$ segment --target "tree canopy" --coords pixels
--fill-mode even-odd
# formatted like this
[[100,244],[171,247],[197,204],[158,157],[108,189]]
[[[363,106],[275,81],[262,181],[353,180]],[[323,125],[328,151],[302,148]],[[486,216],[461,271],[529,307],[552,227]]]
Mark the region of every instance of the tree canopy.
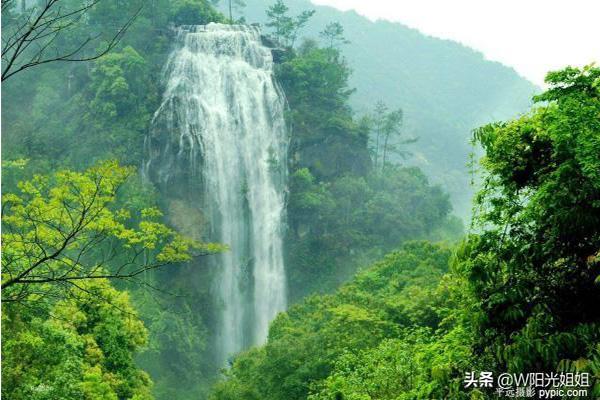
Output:
[[276,0],[276,2],[267,9],[266,13],[269,19],[266,26],[272,29],[275,40],[282,45],[293,48],[298,37],[299,32],[307,23],[310,18],[314,15],[315,11],[313,10],[306,10],[294,17],[290,16],[288,13],[289,9],[283,0]]
[[476,199],[476,222],[483,232],[469,241],[465,251],[467,274],[482,308],[479,344],[477,348],[494,359],[496,369],[514,371],[537,369],[547,371],[564,368],[578,360],[577,369],[597,371],[599,332],[600,311],[596,305],[600,296],[599,276],[600,218],[600,68],[589,66],[582,69],[568,68],[548,74],[546,79],[551,88],[535,99],[541,104],[530,113],[516,120],[485,126],[475,132],[475,140],[482,145],[486,153],[482,161],[484,176],[483,188]]
[[[600,393],[599,264],[600,238],[600,118],[600,70],[592,65],[581,69],[571,68],[547,74],[548,90],[536,99],[540,104],[528,114],[511,121],[487,125],[476,131],[474,137],[486,152],[481,161],[483,186],[475,201],[474,231],[459,245],[454,256],[442,247],[424,243],[410,243],[364,271],[332,295],[307,298],[273,321],[267,344],[239,355],[225,379],[213,390],[213,400],[248,399],[374,400],[379,399],[450,398],[454,399],[497,398],[493,388],[466,388],[463,381],[467,371],[490,371],[496,376],[502,372],[587,373],[591,378],[585,398],[596,398]],[[322,200],[323,192],[302,200],[308,206]],[[312,184],[305,171],[301,173],[305,185]]]
[[2,288],[3,292],[2,301],[26,301],[32,297],[55,295],[69,285],[77,287],[81,281],[96,279],[121,279],[135,281],[145,272],[167,264],[189,261],[193,255],[209,254],[220,249],[218,245],[198,243],[185,238],[155,219],[162,215],[157,209],[147,209],[137,210],[133,207],[114,207],[118,190],[133,171],[129,168],[124,168],[113,162],[105,162],[84,172],[60,171],[49,177],[39,175],[28,181],[19,183],[19,194],[4,194],[2,206],[3,227],[2,238]]
[[133,356],[146,344],[147,332],[130,302],[128,294],[116,290],[104,279],[81,281],[78,287],[67,288],[62,300],[51,302],[38,298],[33,309],[30,303],[11,304],[3,307],[2,322],[3,327],[2,350],[2,396],[17,400],[41,400],[50,399],[81,400],[152,399],[150,392],[152,382],[148,375],[137,367]]

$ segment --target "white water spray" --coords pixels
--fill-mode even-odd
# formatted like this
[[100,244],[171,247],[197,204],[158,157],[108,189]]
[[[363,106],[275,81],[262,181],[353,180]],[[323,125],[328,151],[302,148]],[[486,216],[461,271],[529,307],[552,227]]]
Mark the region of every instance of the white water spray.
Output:
[[179,28],[177,38],[178,46],[171,55],[165,70],[165,91],[161,105],[155,115],[150,140],[154,141],[145,169],[152,170],[156,180],[167,186],[176,173],[185,175],[188,182],[195,182],[201,189],[201,201],[211,226],[211,239],[228,245],[230,249],[218,257],[216,291],[220,305],[220,326],[217,335],[221,361],[250,345],[266,341],[269,322],[286,307],[286,283],[282,247],[286,170],[287,138],[284,119],[284,99],[273,78],[273,62],[270,49],[262,45],[258,28],[238,25],[210,24],[205,26],[191,26]]

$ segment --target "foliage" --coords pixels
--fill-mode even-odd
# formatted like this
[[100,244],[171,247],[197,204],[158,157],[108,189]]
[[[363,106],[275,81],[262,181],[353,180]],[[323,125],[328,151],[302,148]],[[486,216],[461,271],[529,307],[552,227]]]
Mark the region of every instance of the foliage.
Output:
[[315,12],[314,10],[305,10],[295,17],[288,16],[289,9],[286,5],[283,0],[276,0],[276,2],[267,9],[266,13],[269,19],[265,26],[273,29],[274,38],[279,43],[287,47],[293,48],[298,36],[300,30],[304,27]]
[[[330,291],[351,276],[360,263],[368,263],[401,244],[404,240],[431,237],[437,229],[450,223],[448,216],[451,210],[448,198],[438,187],[431,186],[425,176],[417,168],[401,168],[386,160],[387,169],[374,168],[369,148],[370,131],[378,129],[372,121],[356,118],[348,103],[352,91],[348,86],[350,70],[336,48],[319,48],[315,42],[306,41],[277,68],[277,76],[283,87],[290,106],[288,117],[292,131],[288,212],[289,230],[287,267],[292,290],[291,296],[296,299],[315,291]],[[389,137],[396,132],[399,112],[382,115],[385,123],[386,146],[382,148],[389,153],[392,142]],[[442,234],[446,240],[454,236],[450,234]]]
[[371,150],[373,155],[374,170],[383,171],[390,163],[391,156],[394,155],[402,159],[407,158],[411,153],[403,149],[404,145],[414,143],[417,139],[412,139],[398,140],[401,135],[401,131],[403,120],[403,111],[400,109],[389,111],[387,106],[379,100],[376,104],[372,113],[369,118],[373,133]]
[[2,349],[2,396],[16,400],[43,400],[50,399],[81,400],[151,399],[150,390],[151,382],[147,374],[136,367],[132,356],[146,343],[147,332],[130,303],[127,293],[118,291],[111,287],[107,280],[100,279],[92,281],[84,281],[77,287],[68,288],[64,299],[54,302],[38,295],[36,303],[38,307],[32,308],[25,304],[14,303],[4,304],[2,319],[3,332]]
[[219,246],[212,244],[202,244],[183,237],[155,219],[161,215],[157,209],[134,210],[125,208],[114,208],[117,192],[131,173],[131,169],[121,167],[115,162],[105,162],[84,172],[60,171],[51,176],[36,176],[32,180],[19,183],[19,194],[4,194],[2,207],[3,221],[2,244],[2,301],[28,301],[31,296],[48,295],[59,295],[66,285],[77,286],[81,281],[108,278],[122,279],[135,281],[146,271],[168,264],[189,261],[194,253],[205,254],[220,250]]
[[370,162],[368,154],[365,150],[368,134],[367,129],[354,121],[348,104],[348,100],[352,90],[348,88],[348,79],[350,71],[344,60],[336,50],[318,48],[314,42],[305,42],[299,50],[298,55],[278,67],[277,76],[284,89],[291,108],[290,118],[294,135],[291,150],[293,161],[301,167],[308,167],[320,178],[329,178],[343,175],[345,171],[358,173],[367,171]]
[[[251,350],[239,356],[228,373],[228,379],[217,385],[213,394],[213,400],[238,399],[330,399],[346,398],[351,399],[396,399],[399,393],[413,389],[428,399],[445,391],[451,372],[468,361],[470,354],[469,344],[461,341],[467,335],[463,328],[455,328],[451,310],[453,301],[447,301],[448,289],[439,282],[447,270],[450,253],[447,249],[422,242],[413,242],[356,276],[352,282],[344,286],[334,295],[310,297],[277,318],[272,324],[267,345],[262,348]],[[433,376],[440,381],[437,386],[431,383]]]
[[[113,0],[101,0],[87,11],[87,17],[78,23],[76,28],[69,33],[68,39],[74,41],[95,34],[104,34],[125,23],[133,13],[139,12],[126,34],[107,55],[87,63],[52,63],[38,67],[36,77],[26,72],[4,85],[5,97],[13,100],[3,102],[3,142],[10,152],[11,158],[30,158],[30,171],[42,171],[64,167],[75,169],[87,167],[97,161],[112,158],[127,164],[140,165],[143,157],[144,141],[154,111],[158,107],[160,88],[160,74],[169,52],[171,39],[170,24],[191,24],[224,21],[224,17],[213,9],[206,0],[157,0],[150,2],[136,0],[125,3]],[[23,103],[31,106],[23,109]]]
[[[454,237],[441,232],[449,221],[449,202],[442,190],[429,184],[421,171],[392,166],[383,174],[374,174],[368,140],[371,126],[366,119],[357,119],[348,102],[353,91],[348,83],[351,72],[339,51],[341,29],[331,24],[333,45],[323,48],[309,41],[294,49],[300,31],[312,15],[310,11],[292,17],[284,4],[273,16],[273,30],[281,29],[280,45],[287,47],[275,69],[290,104],[288,119],[291,126],[289,221],[287,261],[294,301],[313,291],[331,291],[361,266],[411,238],[435,236]],[[127,165],[142,165],[144,138],[160,98],[160,71],[169,52],[170,24],[195,24],[227,20],[202,0],[156,0],[151,2],[103,0],[90,10],[90,15],[68,39],[74,43],[82,34],[101,33],[126,22],[128,15],[144,5],[126,34],[110,54],[88,64],[54,64],[38,68],[38,74],[12,80],[5,88],[3,116],[4,146],[11,160],[3,187],[6,193],[17,193],[23,202],[41,197],[44,208],[52,204],[54,192],[41,190],[38,197],[20,190],[17,181],[39,182],[65,189],[66,178],[60,178],[52,171],[82,170],[101,160],[116,159]],[[155,382],[153,393],[158,398],[189,399],[202,397],[217,369],[211,357],[211,304],[210,283],[214,270],[202,263],[142,272],[145,283],[170,292],[150,295],[143,287],[122,283],[116,285],[131,292],[132,300],[149,330],[148,347],[135,358],[151,375]],[[107,203],[107,220],[120,227],[114,231],[134,231],[151,237],[151,232],[142,230],[142,221],[165,226],[153,211],[142,216],[141,210],[161,206],[169,223],[185,231],[193,225],[192,238],[203,239],[203,212],[193,207],[182,207],[131,178],[123,185],[121,195]],[[105,265],[106,274],[112,273],[137,251],[150,255],[144,262],[156,262],[160,247],[175,238],[161,229],[157,233],[157,248],[147,249],[139,242]],[[124,245],[130,239],[111,236],[108,241],[85,252],[80,262],[91,268],[101,264],[103,257],[116,251],[112,244]],[[35,283],[45,293],[60,293],[59,301],[70,301],[71,282],[62,284]],[[111,398],[104,377],[90,372],[90,382],[94,381],[92,398]],[[341,320],[347,314],[360,319],[363,311],[355,304],[335,309]],[[51,274],[68,258],[51,263],[44,271]],[[70,172],[87,188],[89,179],[85,174]],[[81,248],[69,248],[70,259]],[[130,210],[129,216],[117,214],[121,209]],[[96,233],[89,229],[83,237],[89,238]],[[52,319],[41,315],[40,324]],[[23,169],[19,160],[29,160]],[[34,176],[41,173],[47,176],[42,179]],[[11,321],[4,329],[11,331]],[[432,321],[437,318],[424,313]]]
[[324,30],[320,32],[319,36],[324,39],[327,44],[329,48],[337,48],[342,45],[351,43],[344,37],[344,29],[341,23],[337,22],[332,22],[327,25]]
[[346,176],[329,183],[316,184],[315,179],[307,168],[299,169],[291,178],[289,208],[294,211],[290,216],[290,224],[298,236],[309,233],[334,237],[337,244],[345,251],[352,249],[371,247],[376,243],[383,248],[394,247],[407,238],[414,238],[425,235],[433,230],[446,217],[450,210],[450,206],[447,196],[437,187],[429,186],[427,179],[418,169],[410,168],[390,167],[385,175],[371,174],[365,177]]
[[[133,1],[100,0],[57,44],[57,51],[67,50],[82,38],[97,35],[107,37],[137,12],[135,21],[110,53],[89,63],[49,63],[36,69],[35,74],[26,71],[3,83],[3,168],[3,193],[16,193],[24,201],[37,197],[21,192],[17,182],[28,181],[42,183],[56,187],[66,183],[66,175],[57,183],[56,171],[79,171],[91,167],[96,168],[107,159],[117,159],[121,164],[140,166],[143,160],[144,140],[154,111],[158,107],[161,71],[170,50],[172,24],[199,24],[226,20],[204,0],[171,0]],[[210,272],[186,263],[175,268],[146,270],[135,278],[136,282],[117,282],[118,289],[129,289],[134,303],[146,325],[151,328],[148,347],[135,357],[142,367],[152,373],[156,384],[153,391],[158,398],[188,395],[198,399],[196,387],[208,385],[202,379],[212,371],[206,348],[207,337],[206,314],[197,311],[205,306],[208,294],[198,289],[198,282],[208,281]],[[164,226],[163,219],[174,225],[168,214],[164,217],[141,213],[143,209],[169,208],[159,202],[160,194],[140,183],[141,179],[132,169],[127,169],[128,178],[113,201],[106,204],[109,212],[120,229],[150,236],[149,228]],[[151,240],[157,243],[156,249],[144,249],[142,242],[127,249],[119,248],[129,239],[115,237],[112,232],[106,232],[104,244],[85,250],[85,267],[100,266],[102,261],[111,254],[119,254],[104,266],[105,274],[113,274],[136,252],[143,250],[136,261],[140,265],[158,265],[183,255],[170,253],[160,262],[156,258],[158,251],[179,235],[169,227],[171,234],[161,228]],[[68,280],[72,283],[35,284],[35,288],[28,287],[29,292],[41,291],[63,298],[76,286],[84,285],[80,280]],[[82,249],[72,246],[60,261],[55,261],[43,272],[48,272]],[[9,292],[15,294],[22,285],[15,284],[3,291],[3,300],[8,299]],[[51,207],[53,193],[41,193],[44,207]],[[87,187],[85,173],[68,172]],[[23,307],[41,307],[38,301],[29,297]],[[90,378],[106,384],[106,377],[91,374]],[[11,321],[3,325],[6,336],[13,329]],[[195,249],[190,253],[202,253],[222,248]],[[59,0],[69,5],[82,6],[73,0]],[[120,210],[128,210],[130,217],[115,214]],[[95,233],[90,229],[84,233],[88,239]],[[3,23],[3,38],[10,26]],[[190,246],[187,240],[172,242]],[[90,398],[103,398],[100,391]],[[47,228],[57,239],[58,232]],[[134,272],[134,265],[128,265],[129,272]],[[45,237],[47,244],[55,244]],[[59,395],[50,398],[63,398]]]
[[[140,189],[127,183],[133,171],[110,161],[96,165],[82,173],[63,170],[48,176],[39,175],[28,181],[19,183],[19,193],[3,195],[2,269],[3,333],[3,378],[7,384],[3,386],[3,393],[12,398],[35,399],[65,398],[106,399],[128,398],[138,400],[150,398],[150,378],[135,367],[133,357],[146,342],[146,331],[130,304],[127,294],[119,292],[110,286],[107,279],[124,280],[139,286],[138,292],[154,291],[158,282],[148,280],[148,272],[164,265],[185,262],[195,256],[224,250],[220,245],[202,243],[185,238],[160,222],[161,212],[155,208],[139,208],[144,202]],[[135,192],[119,199],[119,189]],[[23,162],[15,162],[10,165],[20,166]]]
[[[589,372],[593,381],[587,398],[596,398],[599,392],[599,333],[598,324],[600,223],[600,156],[599,94],[600,70],[591,65],[581,70],[571,68],[548,74],[549,90],[536,99],[544,103],[527,115],[513,121],[485,126],[474,133],[487,155],[483,158],[484,186],[476,199],[476,223],[479,233],[470,235],[459,247],[447,270],[448,252],[425,243],[411,243],[361,273],[334,295],[310,297],[277,318],[272,324],[267,345],[239,355],[225,379],[214,388],[213,399],[271,399],[352,400],[435,398],[469,399],[497,397],[484,389],[464,389],[464,371],[492,371],[496,377],[500,372]],[[313,188],[313,194],[296,199],[300,207],[314,211],[326,196],[326,188],[317,185],[306,168],[295,176],[301,189]],[[356,185],[356,193],[363,193],[367,185]]]
[[[195,307],[199,305],[193,302],[197,300],[182,281],[196,279],[190,271],[182,271],[171,280],[163,279],[154,279],[159,282],[168,282],[178,286],[169,288],[170,293],[176,293],[177,297],[169,296],[161,299],[148,293],[138,293],[134,298],[136,307],[142,316],[149,335],[147,348],[136,357],[137,362],[150,374],[154,383],[152,394],[157,398],[196,399],[205,397],[215,373],[215,368],[209,356],[210,338],[204,315]],[[161,305],[157,308],[157,299]]]
[[28,69],[50,63],[63,62],[84,62],[98,59],[107,54],[116,47],[139,13],[139,9],[132,12],[122,24],[115,29],[116,33],[110,31],[95,35],[78,35],[82,22],[89,18],[94,8],[102,0],[94,0],[84,3],[67,0],[49,0],[28,5],[26,1],[21,1],[19,10],[15,0],[4,0],[2,4],[3,35],[2,46],[2,81]]
[[544,103],[530,113],[513,121],[485,126],[475,132],[475,138],[484,148],[486,155],[481,162],[485,172],[484,188],[475,200],[478,211],[476,222],[482,229],[481,235],[471,238],[465,253],[464,271],[481,305],[480,339],[476,349],[494,360],[493,367],[500,371],[554,371],[577,360],[578,369],[589,371],[600,338],[599,331],[600,311],[596,305],[600,296],[599,278],[600,224],[600,69],[590,65],[581,70],[570,68],[547,74],[550,89],[535,99]]
[[145,104],[145,93],[144,89],[146,82],[147,68],[145,60],[131,46],[127,46],[122,51],[110,54],[98,61],[95,68],[91,72],[91,81],[89,86],[90,108],[89,112],[96,114],[97,120],[104,121],[117,117],[122,117],[132,111],[142,114],[140,119],[146,118],[149,111],[138,109]]
[[222,22],[223,18],[219,13],[215,11],[211,4],[204,0],[177,0],[172,2],[172,21],[177,25],[199,25],[206,24],[210,22]]

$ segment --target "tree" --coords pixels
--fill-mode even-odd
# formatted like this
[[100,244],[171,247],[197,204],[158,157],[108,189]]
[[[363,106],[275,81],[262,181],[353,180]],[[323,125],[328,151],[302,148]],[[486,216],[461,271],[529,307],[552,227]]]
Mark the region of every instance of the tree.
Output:
[[[600,68],[589,66],[582,69],[570,68],[547,74],[546,81],[551,88],[534,99],[541,104],[528,114],[515,120],[488,125],[475,131],[475,140],[484,148],[482,189],[476,198],[476,222],[482,233],[470,239],[463,252],[463,268],[480,305],[477,351],[490,361],[486,367],[501,372],[576,370],[598,374],[600,331],[600,309],[597,305],[600,297],[600,118]],[[600,393],[600,387],[596,384],[596,392],[590,394],[593,398]]]
[[[437,367],[451,369],[469,353],[469,347],[458,338],[451,340],[444,339],[452,323],[441,321],[449,312],[441,305],[448,295],[437,287],[447,269],[451,252],[443,247],[423,242],[410,242],[359,274],[333,294],[308,297],[277,317],[271,325],[267,344],[261,348],[255,348],[239,355],[227,373],[227,379],[216,384],[210,400],[256,399],[266,400],[323,399],[400,399],[407,391],[412,395],[405,398],[457,398],[447,396],[446,388],[432,385],[431,369]],[[433,345],[437,339],[446,340],[452,350],[442,355],[440,346]]]
[[270,21],[266,23],[266,26],[274,29],[275,39],[282,44],[286,38],[290,35],[293,29],[293,22],[292,18],[288,16],[289,9],[282,0],[278,0],[267,9],[266,13]]
[[375,134],[375,145],[373,151],[373,161],[375,170],[378,170],[380,149],[380,141],[383,135],[384,126],[385,120],[385,116],[388,110],[387,105],[381,101],[378,101],[375,106],[371,117],[370,118],[372,124],[372,128]]
[[171,21],[177,25],[203,25],[212,22],[226,22],[224,16],[213,8],[211,4],[215,4],[215,1],[201,0],[171,0],[168,7],[170,8],[171,17]]
[[[235,10],[239,12],[247,5],[245,0],[227,0],[227,5],[229,17],[229,22],[234,24],[235,20],[233,14],[234,9]],[[210,2],[213,6],[217,6],[220,2],[220,0],[209,0]],[[243,17],[241,20],[243,21]]]
[[324,30],[319,33],[319,34],[326,42],[329,48],[338,48],[342,45],[351,43],[344,36],[344,29],[342,25],[338,22],[332,22],[327,25]]
[[228,0],[229,19],[233,22],[234,21],[233,12],[234,9],[239,12],[246,6],[246,4],[244,0]]
[[376,104],[373,112],[369,119],[375,134],[375,142],[373,150],[374,164],[375,170],[383,171],[387,164],[390,152],[402,158],[405,158],[411,154],[399,146],[414,143],[416,138],[402,140],[398,140],[402,133],[403,111],[399,108],[395,110],[389,111],[387,105],[380,101]]
[[63,299],[56,301],[49,299],[37,299],[35,309],[28,304],[12,303],[3,305],[2,322],[3,333],[2,348],[2,396],[16,400],[43,400],[50,399],[73,400],[104,400],[129,399],[150,400],[151,381],[148,375],[137,367],[133,357],[146,344],[147,332],[130,303],[128,293],[115,290],[106,279],[80,282],[81,290],[74,287],[68,289]]
[[[450,204],[446,195],[437,187],[432,186],[418,169],[387,167],[384,173],[373,171],[372,160],[377,153],[380,164],[381,150],[369,154],[369,137],[373,125],[364,118],[356,119],[348,102],[353,91],[348,85],[350,69],[337,48],[320,48],[315,40],[305,40],[291,56],[276,66],[276,75],[284,90],[290,107],[288,115],[293,131],[290,146],[290,172],[289,201],[287,209],[289,229],[287,270],[290,282],[290,296],[297,299],[312,292],[330,291],[352,275],[360,264],[366,264],[410,238],[428,237],[445,228],[449,220]],[[458,235],[450,234],[453,239],[460,235],[461,223],[452,222]]]
[[73,35],[78,36],[80,27],[87,17],[89,12],[103,0],[95,0],[82,3],[74,3],[67,0],[44,0],[29,9],[16,10],[16,0],[3,0],[2,5],[2,52],[1,57],[3,62],[1,80],[3,81],[24,70],[44,64],[60,61],[67,62],[79,62],[97,59],[110,52],[118,43],[141,11],[141,7],[122,25],[116,28],[116,32],[106,36],[102,32],[94,34],[88,33],[86,37],[73,39]]
[[290,47],[293,48],[298,37],[300,30],[307,24],[311,17],[315,14],[316,10],[306,10],[301,12],[298,16],[295,17],[293,26],[293,30],[290,39],[289,37],[290,43]]
[[277,0],[274,4],[269,7],[266,12],[269,19],[266,26],[274,29],[275,38],[279,43],[289,47],[293,47],[300,31],[308,22],[310,18],[314,15],[315,10],[307,10],[302,12],[294,18],[289,16],[288,13],[289,9],[283,0]]
[[145,272],[173,263],[189,261],[192,257],[210,254],[221,249],[218,245],[200,243],[186,238],[159,222],[160,212],[154,208],[119,207],[117,201],[118,191],[132,173],[132,169],[121,167],[113,160],[99,164],[82,173],[69,171],[60,171],[50,176],[36,176],[32,180],[19,183],[19,194],[7,194],[3,196],[2,211],[3,226],[2,239],[2,302],[22,302],[41,296],[60,296],[70,287],[81,287],[82,282],[99,279],[117,279],[144,285],[142,278]]
[[291,115],[294,132],[291,151],[297,154],[298,167],[309,167],[312,174],[318,179],[341,176],[347,173],[357,173],[366,172],[370,166],[369,154],[367,149],[368,127],[353,120],[352,111],[348,105],[348,100],[353,91],[348,85],[350,70],[345,61],[336,49],[318,48],[314,41],[306,41],[299,47],[297,56],[279,65],[276,74],[283,87],[292,110]]
[[400,136],[403,119],[403,112],[400,108],[387,114],[384,122],[383,131],[383,142],[384,140],[382,151],[382,169],[385,168],[387,161],[387,157],[390,151],[395,148],[390,144],[390,138],[393,136]]

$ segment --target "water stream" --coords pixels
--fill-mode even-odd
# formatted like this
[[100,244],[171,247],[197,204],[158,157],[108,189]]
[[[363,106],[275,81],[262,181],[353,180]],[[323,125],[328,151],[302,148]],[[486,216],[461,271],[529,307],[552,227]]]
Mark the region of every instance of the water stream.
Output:
[[210,239],[229,245],[229,250],[218,257],[215,267],[219,273],[214,286],[220,326],[216,333],[219,358],[224,362],[228,357],[250,345],[261,343],[266,339],[269,322],[286,307],[286,282],[282,246],[286,170],[287,138],[284,119],[284,98],[273,78],[273,62],[270,49],[262,44],[258,28],[249,26],[214,24],[203,26],[186,26],[178,29],[176,46],[165,68],[165,89],[160,108],[156,111],[150,136],[151,144],[145,168],[163,188],[184,176],[188,185],[200,188],[197,202],[201,202],[210,227]]

